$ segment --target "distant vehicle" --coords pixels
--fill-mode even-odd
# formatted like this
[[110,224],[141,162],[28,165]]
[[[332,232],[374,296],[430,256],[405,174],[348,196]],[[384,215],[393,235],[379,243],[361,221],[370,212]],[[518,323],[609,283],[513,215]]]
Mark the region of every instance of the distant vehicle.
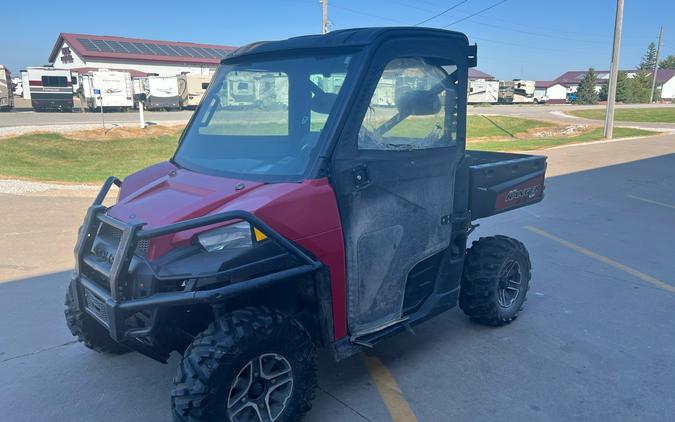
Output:
[[483,103],[498,103],[499,85],[499,81],[490,81],[483,79],[469,80],[468,103],[472,104]]
[[136,82],[134,82],[135,94],[145,94],[144,107],[151,110],[164,109],[182,109],[183,98],[181,94],[185,92],[184,86],[186,82],[185,77],[181,75],[167,76],[149,75],[145,77],[136,78]]
[[28,80],[28,84],[24,83],[24,93],[29,90],[29,96],[32,106],[35,111],[45,111],[49,110],[71,112],[73,107],[72,75],[70,70],[66,69],[57,69],[49,67],[28,67],[26,71],[26,76]]
[[185,83],[184,85],[186,92],[181,95],[183,99],[183,107],[194,108],[200,103],[213,75],[212,73],[206,74],[194,74],[188,73],[184,75]]
[[577,96],[576,92],[571,92],[567,94],[567,102],[570,103],[575,103],[577,100]]
[[105,69],[100,69],[97,71],[93,71],[80,75],[80,81],[87,107],[92,110],[99,109],[102,105],[104,110],[123,110],[132,108],[134,104],[133,97],[133,86],[130,72],[112,71]]
[[2,65],[0,65],[0,111],[8,111],[12,109],[14,105],[14,97],[11,73],[9,70]]
[[549,98],[545,93],[543,96],[534,98],[534,103],[537,104],[546,104],[549,102]]
[[535,81],[519,80],[513,80],[513,103],[534,103]]
[[503,104],[509,104],[513,103],[514,97],[514,82],[506,80],[500,80],[499,83],[498,99],[498,103]]

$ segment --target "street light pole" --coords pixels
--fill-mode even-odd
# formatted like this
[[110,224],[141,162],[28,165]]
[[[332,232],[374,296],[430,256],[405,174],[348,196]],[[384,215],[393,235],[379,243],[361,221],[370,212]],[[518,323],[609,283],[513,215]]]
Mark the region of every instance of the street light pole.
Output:
[[328,0],[321,0],[322,6],[322,34],[326,34],[328,31]]
[[612,139],[613,135],[614,116],[614,112],[619,62],[619,57],[621,38],[624,0],[617,0],[617,4],[615,24],[614,39],[610,74],[608,98],[606,112],[604,131],[603,135],[605,139]]
[[661,26],[658,39],[657,51],[656,52],[655,63],[653,71],[653,77],[649,103],[651,104],[653,102],[658,70],[660,54],[660,52],[662,41],[663,26]]

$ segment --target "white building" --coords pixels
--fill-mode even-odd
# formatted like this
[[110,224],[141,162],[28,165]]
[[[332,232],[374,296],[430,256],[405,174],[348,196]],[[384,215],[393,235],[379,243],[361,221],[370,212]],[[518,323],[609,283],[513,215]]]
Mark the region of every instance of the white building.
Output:
[[199,44],[184,42],[164,41],[108,36],[61,33],[56,41],[49,58],[54,67],[67,69],[81,73],[96,69],[126,70],[131,72],[133,76],[142,76],[148,73],[155,73],[161,75],[174,75],[185,72],[205,74],[215,69],[221,59],[237,48],[237,47],[217,45]]
[[660,88],[660,98],[665,101],[675,102],[675,69],[659,69],[657,73],[657,88],[661,87]]
[[555,81],[536,81],[534,98],[539,102],[545,95],[548,99],[548,102],[554,104],[564,104],[567,98],[568,88],[562,84]]

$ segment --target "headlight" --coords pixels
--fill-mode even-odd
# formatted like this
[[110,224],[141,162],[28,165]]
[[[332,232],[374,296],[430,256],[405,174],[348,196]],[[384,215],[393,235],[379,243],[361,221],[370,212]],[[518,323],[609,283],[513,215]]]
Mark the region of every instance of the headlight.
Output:
[[227,249],[235,249],[249,247],[253,245],[251,226],[246,221],[222,227],[202,233],[197,236],[198,241],[206,251],[211,252],[221,251]]

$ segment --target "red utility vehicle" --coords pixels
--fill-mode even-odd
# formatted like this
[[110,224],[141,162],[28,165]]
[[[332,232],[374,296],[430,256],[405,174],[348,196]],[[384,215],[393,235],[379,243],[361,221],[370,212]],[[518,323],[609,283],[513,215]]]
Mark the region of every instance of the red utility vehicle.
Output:
[[[546,157],[465,151],[467,70],[476,64],[476,50],[462,33],[422,28],[364,28],[248,45],[223,60],[203,100],[188,125],[171,160],[137,172],[123,181],[110,177],[88,211],[77,241],[74,277],[66,297],[66,319],[71,332],[90,349],[114,353],[133,350],[165,363],[173,350],[182,354],[171,399],[174,419],[181,421],[296,421],[308,410],[316,387],[316,347],[327,347],[338,361],[459,304],[472,319],[487,325],[503,325],[516,318],[528,289],[531,266],[527,250],[519,241],[502,236],[482,238],[469,249],[465,246],[475,220],[542,200]],[[115,206],[101,205],[113,184],[121,187]]]

